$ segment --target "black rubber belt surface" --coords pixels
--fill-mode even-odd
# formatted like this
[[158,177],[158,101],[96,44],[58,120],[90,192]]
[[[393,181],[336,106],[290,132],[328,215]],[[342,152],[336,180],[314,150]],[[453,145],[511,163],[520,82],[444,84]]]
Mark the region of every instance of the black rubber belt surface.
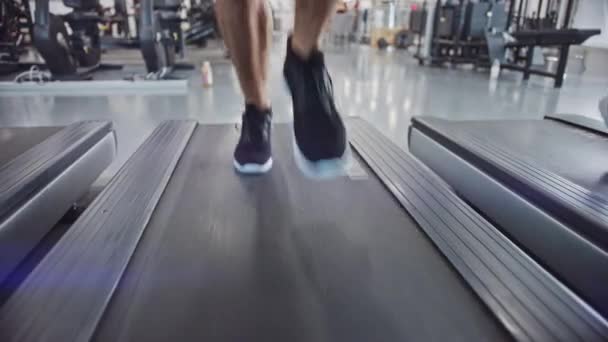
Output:
[[442,252],[451,262],[473,289],[517,340],[553,341],[557,340],[570,341],[602,341],[608,339],[608,326],[605,320],[537,264],[454,194],[444,182],[408,153],[400,149],[376,130],[360,119],[350,119],[348,125],[352,145]]
[[169,121],[160,125],[120,170],[104,190],[8,300],[0,310],[0,341],[84,341],[89,340],[110,299],[113,292],[122,275],[180,157],[196,125],[192,122]]
[[232,125],[199,125],[192,136],[96,331],[92,341],[146,341],[279,341],[300,342],[333,341],[355,342],[386,341],[511,341],[509,335],[447,261],[372,172],[365,167],[368,177],[355,179],[345,176],[323,181],[308,179],[298,169],[293,153],[291,124],[276,124],[273,128],[273,169],[262,176],[244,176],[234,172],[232,155],[240,134]]
[[112,127],[111,122],[105,121],[87,121],[69,125],[23,153],[4,165],[0,166],[0,220],[9,215],[20,205],[28,199],[33,193],[47,184],[111,131]]
[[608,250],[608,199],[594,193],[553,172],[537,166],[486,140],[468,134],[463,136],[455,137],[439,125],[433,124],[436,120],[429,120],[422,118],[416,118],[413,122],[414,126],[466,160],[472,163],[548,212],[594,244],[604,250]]

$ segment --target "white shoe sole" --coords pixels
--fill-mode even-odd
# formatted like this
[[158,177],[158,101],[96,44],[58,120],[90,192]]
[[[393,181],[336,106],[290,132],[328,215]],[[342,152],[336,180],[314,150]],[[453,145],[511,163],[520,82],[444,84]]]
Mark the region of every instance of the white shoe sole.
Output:
[[345,151],[341,157],[329,159],[324,159],[314,162],[307,159],[300,150],[295,139],[295,133],[292,139],[294,157],[296,164],[300,170],[306,177],[319,180],[337,178],[335,177],[345,176],[351,161],[351,153],[349,144],[347,143]]
[[270,158],[263,164],[247,163],[242,165],[235,160],[233,160],[233,165],[237,172],[244,174],[262,174],[268,172],[272,168],[273,162],[272,158]]

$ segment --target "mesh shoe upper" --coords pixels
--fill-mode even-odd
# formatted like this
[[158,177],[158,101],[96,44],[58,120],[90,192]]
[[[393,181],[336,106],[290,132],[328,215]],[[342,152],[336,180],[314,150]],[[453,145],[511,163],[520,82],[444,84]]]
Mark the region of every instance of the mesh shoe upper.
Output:
[[284,66],[284,75],[291,92],[293,101],[294,123],[294,130],[296,141],[301,152],[307,159],[313,162],[341,157],[344,153],[346,148],[346,139],[345,128],[335,105],[333,95],[333,86],[331,78],[325,66],[324,57],[320,51],[313,51],[309,59],[303,60],[292,51],[290,38],[287,49],[287,54]]
[[234,157],[235,161],[242,165],[249,164],[264,164],[271,158],[271,123],[272,115],[270,110],[266,111],[260,111],[252,105],[247,105],[246,109],[242,117],[241,135],[234,153]]

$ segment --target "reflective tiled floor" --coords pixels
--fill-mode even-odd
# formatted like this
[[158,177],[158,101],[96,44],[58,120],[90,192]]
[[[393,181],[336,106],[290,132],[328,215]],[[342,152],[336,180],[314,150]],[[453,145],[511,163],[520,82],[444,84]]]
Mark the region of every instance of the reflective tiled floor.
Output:
[[[327,59],[333,79],[337,101],[344,115],[358,115],[367,119],[402,146],[406,145],[407,128],[413,115],[431,115],[459,120],[474,119],[503,119],[540,118],[546,113],[575,113],[599,117],[597,106],[600,97],[608,92],[608,79],[586,74],[582,76],[570,76],[562,90],[553,89],[551,80],[533,77],[529,82],[522,82],[520,73],[504,73],[496,83],[489,80],[487,72],[453,68],[420,67],[409,53],[401,51],[383,52],[361,46],[341,47],[333,46],[326,49]],[[213,65],[214,85],[210,88],[203,88],[201,78],[196,69],[191,75],[188,93],[184,95],[117,94],[93,96],[24,96],[0,94],[0,126],[63,125],[79,120],[98,119],[112,119],[118,136],[119,152],[117,160],[104,174],[103,179],[113,174],[158,123],[168,119],[193,119],[203,123],[235,123],[239,121],[243,103],[235,74],[229,62],[222,58],[220,50],[206,54]],[[270,86],[276,121],[289,121],[291,116],[291,103],[281,76],[284,43],[278,43],[272,53]]]

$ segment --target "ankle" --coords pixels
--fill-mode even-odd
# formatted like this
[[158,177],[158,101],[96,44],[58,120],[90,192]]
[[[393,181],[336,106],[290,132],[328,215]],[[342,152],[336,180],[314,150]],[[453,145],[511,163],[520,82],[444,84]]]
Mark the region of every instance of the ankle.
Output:
[[294,36],[292,35],[288,41],[289,47],[290,49],[296,56],[305,61],[309,59],[313,51],[317,50],[316,44],[312,46],[303,43]]
[[259,114],[267,114],[271,113],[271,107],[269,103],[265,102],[255,102],[249,101],[244,105],[246,105],[246,109],[247,111],[251,110]]
[[256,112],[263,113],[270,111],[271,107],[271,105],[269,99],[263,94],[257,94],[254,96],[249,97],[251,98],[246,98],[245,103],[246,108],[250,108],[255,109]]

